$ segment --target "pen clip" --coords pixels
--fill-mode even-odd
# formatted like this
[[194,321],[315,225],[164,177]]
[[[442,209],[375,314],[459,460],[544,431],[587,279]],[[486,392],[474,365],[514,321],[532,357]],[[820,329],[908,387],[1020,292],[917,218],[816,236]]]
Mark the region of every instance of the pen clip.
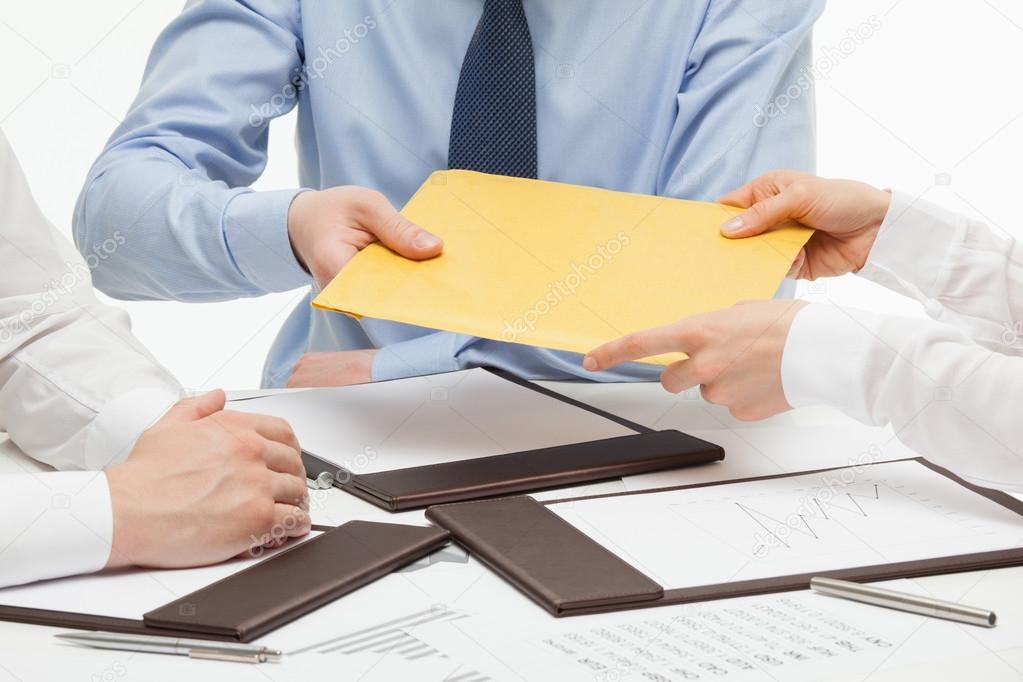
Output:
[[188,653],[188,657],[196,659],[251,663],[280,662],[281,656],[279,651],[268,650],[264,648],[257,651],[246,652],[242,651],[233,651],[215,648],[191,648]]

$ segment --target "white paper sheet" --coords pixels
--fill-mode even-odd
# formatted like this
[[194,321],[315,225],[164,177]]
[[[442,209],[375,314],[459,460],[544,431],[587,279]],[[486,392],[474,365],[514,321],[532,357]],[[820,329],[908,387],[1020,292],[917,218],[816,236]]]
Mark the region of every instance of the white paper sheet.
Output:
[[312,531],[305,537],[292,541],[277,549],[268,551],[258,558],[236,559],[210,566],[196,568],[160,570],[132,569],[57,579],[8,588],[0,590],[0,605],[14,606],[134,619],[141,619],[143,614],[264,560],[290,547],[319,535],[320,531]]
[[[985,654],[987,659],[969,661],[973,670],[989,672],[994,659],[996,675],[973,679],[1016,679],[1013,668],[991,652],[1015,646],[1023,630],[1018,621],[987,630],[818,595],[806,591],[558,619],[541,614],[533,618],[508,618],[491,613],[455,621],[429,623],[416,629],[417,638],[440,650],[455,652],[465,665],[498,679],[564,682],[612,682],[616,680],[721,680],[739,682],[801,682],[827,680],[862,681],[886,670],[885,680],[961,679],[954,675],[935,678],[932,673],[915,676],[907,671],[925,662],[942,661],[947,665]],[[920,594],[929,594],[908,579],[884,583],[885,587]],[[943,598],[960,598],[960,593],[946,593]]]
[[272,414],[290,421],[304,449],[355,474],[362,474],[460,460],[633,434],[632,430],[604,418],[496,376],[482,368],[463,371],[336,388],[314,389],[229,403],[229,409]]
[[632,476],[623,479],[628,490],[642,490],[695,483],[729,480],[830,467],[857,465],[914,457],[919,455],[899,441],[890,428],[866,426],[846,417],[834,418],[829,415],[821,415],[822,410],[812,408],[782,415],[788,419],[775,418],[773,424],[722,424],[717,428],[695,427],[683,428],[687,433],[722,446],[726,452],[725,460],[711,464]]
[[914,461],[901,461],[798,476],[662,492],[595,499],[553,505],[549,508],[666,588],[678,588],[1003,549],[1023,545],[1023,517]]

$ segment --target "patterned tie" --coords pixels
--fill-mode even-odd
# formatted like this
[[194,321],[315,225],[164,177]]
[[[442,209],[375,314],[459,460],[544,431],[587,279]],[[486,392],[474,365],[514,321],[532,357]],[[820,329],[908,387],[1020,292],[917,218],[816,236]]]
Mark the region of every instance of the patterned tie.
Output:
[[537,177],[537,139],[534,59],[530,31],[521,0],[485,0],[483,12],[464,57],[456,92],[450,135],[448,168],[467,169],[490,173],[531,178]]

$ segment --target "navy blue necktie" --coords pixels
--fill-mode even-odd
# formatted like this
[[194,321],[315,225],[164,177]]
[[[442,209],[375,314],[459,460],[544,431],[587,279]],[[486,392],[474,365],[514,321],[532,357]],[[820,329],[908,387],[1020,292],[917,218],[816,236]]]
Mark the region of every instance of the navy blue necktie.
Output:
[[450,135],[448,167],[505,175],[535,178],[537,173],[536,97],[533,49],[528,23],[520,0],[485,0],[483,12],[464,57],[456,92]]

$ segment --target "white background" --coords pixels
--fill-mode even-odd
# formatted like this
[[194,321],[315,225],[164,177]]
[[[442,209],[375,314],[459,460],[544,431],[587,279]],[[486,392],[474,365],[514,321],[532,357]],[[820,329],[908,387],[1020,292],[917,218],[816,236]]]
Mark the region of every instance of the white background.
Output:
[[[823,175],[851,177],[909,192],[982,219],[1000,230],[1023,236],[1019,210],[1019,154],[1023,147],[1023,89],[1019,85],[1023,54],[1023,5],[1009,0],[831,0],[814,36],[817,66],[831,68],[817,83],[819,170]],[[45,214],[69,236],[72,210],[87,170],[134,97],[150,46],[161,28],[179,11],[182,3],[165,0],[60,0],[25,2],[5,1],[0,13],[0,126],[11,140]],[[170,302],[116,302],[131,312],[138,336],[190,387],[255,388],[268,346],[299,293],[289,293],[216,304],[182,304]],[[917,307],[864,282],[847,278],[801,287],[802,296],[905,314],[918,314]],[[271,162],[256,188],[296,187],[293,115],[274,122],[271,137]],[[849,50],[848,33],[869,21],[880,27]]]

